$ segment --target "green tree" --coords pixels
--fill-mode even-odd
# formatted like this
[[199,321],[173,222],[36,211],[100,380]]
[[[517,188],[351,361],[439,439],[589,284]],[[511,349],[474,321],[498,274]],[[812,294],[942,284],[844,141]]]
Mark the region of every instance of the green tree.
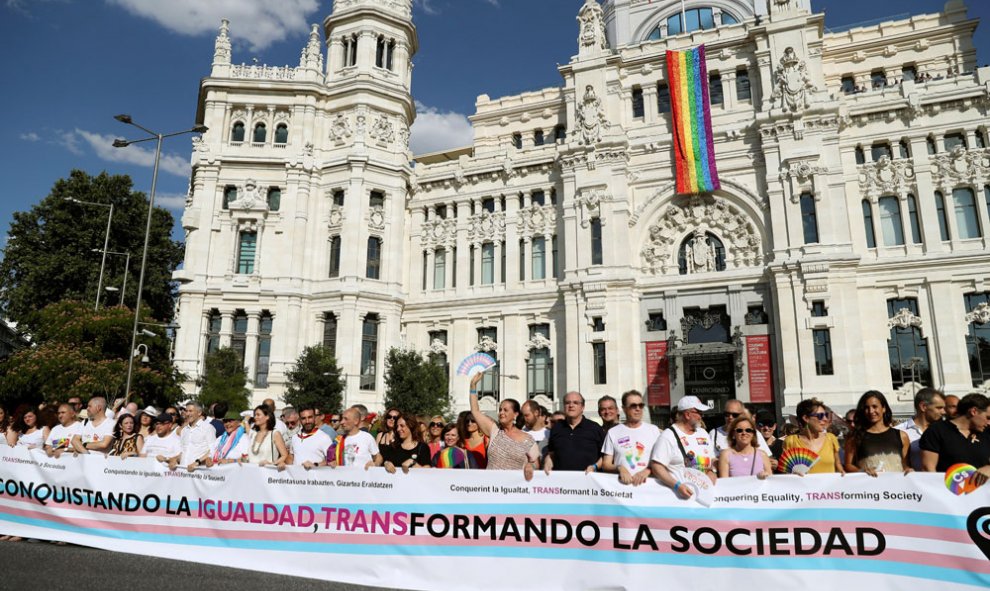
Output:
[[[95,177],[74,169],[68,178],[57,181],[49,194],[27,212],[14,212],[0,269],[0,311],[28,333],[37,329],[34,313],[53,303],[69,299],[93,303],[96,294],[102,255],[95,251],[103,248],[109,209],[72,202],[68,198],[114,206],[110,235],[109,250],[131,254],[130,269],[124,269],[125,257],[108,255],[103,285],[120,287],[127,272],[127,293],[123,295],[123,305],[134,306],[140,268],[148,201],[143,193],[133,191],[132,181],[128,176],[101,174]],[[172,272],[183,259],[183,246],[170,238],[174,221],[170,211],[156,207],[153,214],[144,286],[143,301],[154,318],[170,320],[173,313],[174,284],[171,279]],[[107,305],[117,305],[120,293],[101,298]]]
[[[63,301],[45,307],[28,315],[34,327],[33,345],[17,352],[0,365],[0,402],[9,405],[25,402],[34,404],[62,400],[74,395],[84,398],[97,395],[106,397],[110,402],[124,394],[133,312],[126,308],[102,308],[95,312],[89,302]],[[147,346],[148,363],[135,362],[132,398],[142,404],[165,406],[180,398],[182,393],[179,385],[184,378],[173,366],[169,357],[169,342],[161,332],[155,337],[142,337],[140,342]],[[146,313],[141,318],[151,322],[151,317]]]
[[197,383],[201,388],[198,400],[207,408],[212,404],[219,402],[225,402],[230,410],[239,412],[248,408],[250,392],[247,388],[247,375],[239,354],[233,348],[221,348],[206,356],[203,375],[198,379]]
[[325,413],[337,413],[341,411],[342,395],[345,385],[341,371],[331,350],[321,344],[305,348],[297,359],[294,367],[286,373],[287,387],[284,399],[287,404],[297,409],[311,405]]
[[385,359],[386,372],[384,377],[386,386],[385,403],[386,408],[394,407],[419,416],[446,415],[451,407],[447,376],[440,365],[431,361],[415,350],[390,348]]

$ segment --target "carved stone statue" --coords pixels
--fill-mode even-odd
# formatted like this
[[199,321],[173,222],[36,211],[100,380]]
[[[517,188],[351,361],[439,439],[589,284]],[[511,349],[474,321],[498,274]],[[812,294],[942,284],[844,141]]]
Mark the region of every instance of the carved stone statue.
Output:
[[596,50],[605,50],[607,46],[603,13],[602,9],[596,0],[586,0],[578,15],[577,19],[580,24],[579,43],[579,51],[583,52],[587,47]]
[[608,123],[600,100],[591,85],[587,85],[583,98],[576,111],[576,116],[580,131],[579,143],[586,145],[592,145],[600,141],[604,130],[608,128]]
[[219,28],[219,31],[215,41],[215,45],[214,64],[230,64],[231,60],[231,42],[229,36],[229,20],[223,19]]
[[781,108],[786,112],[797,112],[807,108],[810,103],[811,93],[817,90],[808,73],[805,62],[799,58],[792,47],[787,47],[774,74],[775,81],[771,99],[772,106]]
[[703,230],[697,229],[695,231],[687,253],[687,265],[689,274],[712,272],[716,270],[716,250],[714,245]]

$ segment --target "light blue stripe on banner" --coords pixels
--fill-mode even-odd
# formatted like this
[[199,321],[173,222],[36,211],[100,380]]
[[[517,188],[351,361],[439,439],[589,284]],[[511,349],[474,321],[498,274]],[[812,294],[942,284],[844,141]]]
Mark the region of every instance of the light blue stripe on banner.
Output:
[[[421,513],[429,514],[538,515],[548,517],[604,517],[642,519],[689,519],[736,522],[755,521],[823,521],[839,523],[884,523],[939,527],[966,531],[966,517],[909,511],[872,509],[806,508],[797,507],[773,509],[727,508],[706,508],[698,506],[670,507],[569,504],[343,504],[289,504],[288,507],[308,506],[319,512],[322,507],[363,511]],[[261,503],[255,503],[256,514],[260,514]],[[272,504],[281,511],[285,504]],[[194,515],[196,514],[196,503],[191,503]]]
[[0,513],[0,520],[56,530],[123,540],[201,547],[219,547],[258,550],[380,556],[466,557],[559,560],[577,560],[604,563],[649,564],[701,568],[729,568],[753,570],[820,571],[846,571],[895,575],[985,587],[990,586],[990,577],[952,568],[872,559],[796,557],[751,557],[694,555],[665,552],[600,550],[596,549],[496,546],[463,546],[330,544],[317,542],[286,542],[259,540],[227,539],[146,533],[81,527]]

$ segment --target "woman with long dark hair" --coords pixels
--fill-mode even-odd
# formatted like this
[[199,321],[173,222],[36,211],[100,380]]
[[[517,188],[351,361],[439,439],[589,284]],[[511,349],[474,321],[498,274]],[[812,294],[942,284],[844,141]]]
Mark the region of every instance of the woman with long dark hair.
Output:
[[523,420],[519,403],[513,399],[505,399],[498,406],[498,422],[494,421],[480,410],[476,387],[483,375],[482,371],[472,379],[469,399],[473,418],[482,432],[490,438],[487,453],[487,469],[496,469],[505,470],[522,469],[526,480],[531,480],[540,457],[539,447],[529,434],[521,430]]
[[396,421],[395,438],[391,444],[381,447],[382,464],[388,473],[395,473],[398,467],[405,473],[412,468],[431,468],[431,457],[429,447],[421,438],[420,422],[412,414],[402,414]]
[[125,459],[128,457],[139,456],[143,450],[144,437],[138,432],[136,427],[137,423],[135,417],[129,414],[122,414],[120,418],[118,419],[113,431],[113,441],[107,456],[115,456]]
[[460,439],[466,451],[471,455],[474,466],[480,469],[486,469],[487,465],[487,451],[489,443],[489,439],[481,430],[471,411],[463,411],[458,415],[457,426]]
[[376,436],[376,442],[380,448],[392,444],[396,437],[396,429],[398,420],[402,415],[401,411],[394,407],[387,410],[383,417],[382,429]]
[[847,437],[845,445],[845,472],[862,472],[875,477],[879,472],[890,471],[900,471],[907,473],[912,471],[909,458],[910,440],[907,433],[892,427],[892,410],[884,395],[877,391],[868,391],[862,395],[858,402],[854,417],[854,428]]
[[45,439],[47,438],[48,428],[42,426],[39,422],[39,413],[37,408],[26,405],[20,405],[15,413],[11,424],[6,432],[6,440],[8,445],[25,447],[29,449],[38,449],[43,448]]
[[280,470],[284,469],[289,455],[282,435],[275,428],[276,422],[274,412],[267,405],[260,405],[254,409],[254,423],[253,427],[254,433],[251,440],[250,452],[248,456],[248,461],[259,466],[274,465]]

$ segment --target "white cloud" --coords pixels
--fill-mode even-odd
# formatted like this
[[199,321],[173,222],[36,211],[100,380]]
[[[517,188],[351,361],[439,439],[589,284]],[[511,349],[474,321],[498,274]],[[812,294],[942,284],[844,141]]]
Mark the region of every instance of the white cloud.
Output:
[[180,211],[184,209],[187,196],[186,194],[166,193],[157,193],[155,199],[155,205],[171,210],[176,210]]
[[[305,34],[309,29],[308,24],[324,3],[319,0],[280,0],[276,3],[269,0],[105,0],[111,4],[118,5],[133,14],[156,22],[168,30],[184,35],[193,36],[216,33],[221,19],[226,18],[230,20],[231,35],[233,42],[246,41],[252,51],[263,49],[294,34]],[[318,14],[315,20],[322,20]]]
[[417,115],[411,130],[410,146],[414,154],[421,154],[428,153],[471,145],[474,139],[474,130],[466,116],[452,111],[442,112],[433,107],[429,107],[417,101],[416,105]]
[[63,147],[73,154],[82,156],[84,152],[79,145],[79,138],[73,131],[55,130],[55,136],[54,143]]
[[37,133],[33,132],[28,132],[26,133],[21,133],[18,137],[22,140],[30,142],[38,142],[41,138]]
[[[76,129],[74,133],[89,145],[100,159],[111,162],[118,162],[153,168],[155,155],[155,149],[139,145],[132,145],[121,148],[112,147],[115,136],[98,134],[79,129]],[[188,177],[190,173],[190,166],[188,158],[184,158],[175,154],[163,154],[160,163],[160,170],[182,177]]]

